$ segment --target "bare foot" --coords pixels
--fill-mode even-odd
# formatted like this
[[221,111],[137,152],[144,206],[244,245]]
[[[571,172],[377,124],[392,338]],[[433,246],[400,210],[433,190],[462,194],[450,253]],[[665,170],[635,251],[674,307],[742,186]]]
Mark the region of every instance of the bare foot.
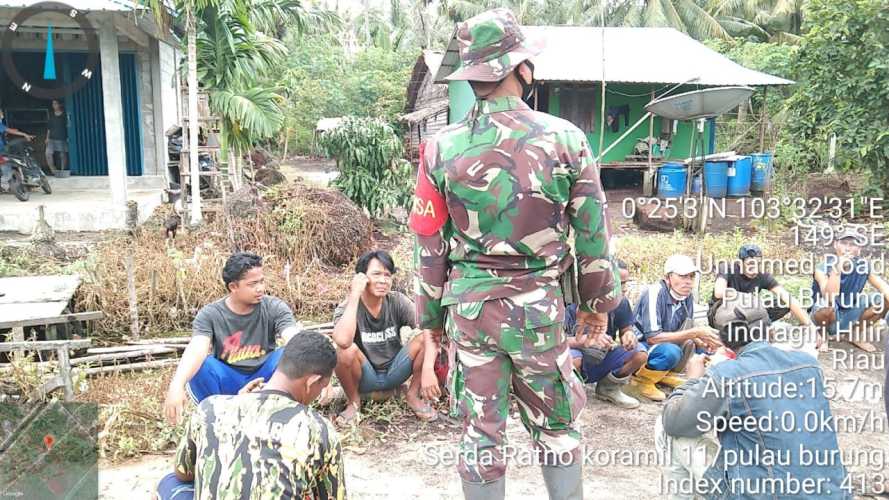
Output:
[[336,420],[338,424],[343,425],[349,424],[356,421],[360,419],[360,403],[356,402],[352,403],[351,402],[346,405],[344,410],[339,414]]

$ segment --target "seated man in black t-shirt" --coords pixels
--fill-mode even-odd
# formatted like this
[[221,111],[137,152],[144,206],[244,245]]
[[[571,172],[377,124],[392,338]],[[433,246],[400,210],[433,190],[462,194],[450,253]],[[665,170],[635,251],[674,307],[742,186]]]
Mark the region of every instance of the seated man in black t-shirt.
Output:
[[398,388],[410,378],[410,384],[405,395],[406,401],[420,419],[431,421],[437,417],[437,412],[419,396],[421,382],[425,340],[423,335],[417,335],[405,346],[402,342],[400,332],[402,327],[416,328],[414,303],[402,293],[391,290],[392,278],[396,271],[392,258],[386,251],[376,250],[363,255],[357,262],[349,296],[335,309],[333,339],[339,348],[336,373],[348,400],[346,407],[337,420],[341,423],[350,422],[358,416],[360,409],[360,394],[364,394]]
[[774,322],[784,317],[790,311],[802,325],[810,325],[811,321],[807,313],[778,282],[770,273],[760,272],[762,253],[760,247],[754,244],[745,244],[740,249],[738,255],[739,261],[724,266],[718,273],[712,297],[710,301],[708,318],[711,327],[719,329],[723,326],[714,324],[714,317],[713,313],[724,298],[728,289],[732,289],[738,292],[756,294],[761,290],[767,290],[773,293],[777,299],[776,304],[771,307],[766,307],[769,315],[770,321]]

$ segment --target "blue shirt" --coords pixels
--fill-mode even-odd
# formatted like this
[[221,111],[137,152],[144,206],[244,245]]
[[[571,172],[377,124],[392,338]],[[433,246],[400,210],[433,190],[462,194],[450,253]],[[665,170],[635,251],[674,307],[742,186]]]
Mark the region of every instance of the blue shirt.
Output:
[[[835,297],[835,304],[837,309],[843,310],[855,307],[856,301],[856,296],[862,292],[868,280],[870,273],[870,264],[862,258],[857,257],[853,259],[854,264],[849,273],[842,273],[840,277],[840,288],[839,292]],[[818,265],[816,269],[827,274],[829,270],[836,269],[835,258],[829,257],[827,261]],[[813,302],[817,302],[822,295],[818,282],[813,279],[812,289],[813,295]]]
[[[621,301],[616,308],[608,313],[608,319],[607,334],[613,338],[619,338],[620,331],[634,324],[633,312],[629,301],[626,297],[622,297]],[[568,336],[575,336],[577,304],[571,304],[566,308],[565,321],[565,331]]]
[[3,152],[5,149],[5,135],[7,128],[7,126],[1,122],[0,123],[0,152]]
[[693,317],[694,305],[694,297],[690,295],[681,301],[675,301],[670,294],[667,284],[663,281],[649,286],[641,295],[635,307],[635,328],[644,341],[661,332],[672,332],[679,331],[686,320]]

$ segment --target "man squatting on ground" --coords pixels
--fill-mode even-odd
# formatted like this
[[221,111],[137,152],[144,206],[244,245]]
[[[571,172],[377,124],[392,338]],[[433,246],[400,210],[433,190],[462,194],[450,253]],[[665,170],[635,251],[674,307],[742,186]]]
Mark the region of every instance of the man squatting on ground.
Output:
[[327,336],[314,332],[304,332],[291,338],[283,348],[274,373],[262,388],[260,379],[255,379],[236,395],[216,395],[205,398],[190,419],[176,453],[174,472],[161,480],[157,492],[159,500],[190,500],[194,498],[232,498],[256,500],[329,499],[346,499],[345,476],[342,454],[336,431],[329,421],[309,406],[329,383],[336,363],[335,347]]
[[772,274],[761,270],[763,253],[760,247],[754,244],[745,244],[738,250],[738,261],[726,264],[719,270],[710,302],[708,317],[711,328],[720,328],[713,321],[713,313],[719,306],[728,293],[735,292],[756,294],[763,290],[771,292],[778,301],[774,304],[766,307],[771,322],[777,321],[784,317],[789,312],[803,325],[811,325],[812,321],[807,313],[790,295],[775,278]]
[[407,345],[403,345],[400,332],[403,327],[416,328],[414,303],[402,293],[390,290],[396,270],[392,257],[386,251],[376,250],[365,254],[357,262],[349,296],[335,309],[333,339],[339,348],[336,373],[348,401],[337,423],[348,423],[359,417],[360,395],[400,388],[410,377],[410,384],[405,395],[405,400],[421,420],[430,421],[437,417],[437,411],[419,396],[425,345],[427,336],[422,334],[415,336]]
[[496,8],[469,19],[456,28],[462,66],[446,79],[469,82],[478,100],[466,119],[445,128],[423,147],[410,226],[418,236],[415,254],[417,311],[420,327],[439,339],[443,328],[454,345],[450,374],[452,404],[458,404],[464,420],[458,469],[467,499],[503,499],[505,491],[503,447],[511,393],[516,397],[522,420],[534,443],[550,499],[581,499],[580,433],[575,422],[586,401],[583,384],[575,374],[563,327],[565,305],[558,277],[572,265],[568,228],[574,229],[580,298],[576,321],[594,335],[605,335],[608,312],[618,305],[621,295],[615,267],[609,255],[606,200],[584,133],[569,122],[531,109],[522,99],[532,92],[534,65],[529,61],[543,46],[528,40],[510,11]]
[[630,389],[634,394],[653,401],[663,401],[667,396],[655,386],[659,383],[674,388],[685,381],[679,374],[683,371],[688,360],[696,350],[714,350],[720,345],[718,336],[714,330],[706,326],[693,327],[694,309],[694,299],[692,291],[699,269],[689,256],[676,254],[668,258],[664,267],[664,279],[648,287],[641,295],[635,307],[635,326],[643,347],[648,353],[648,362],[631,378]]
[[[860,255],[865,244],[864,237],[853,226],[834,230],[833,253],[826,255],[825,262],[816,267],[813,278],[812,288],[813,304],[810,310],[811,318],[817,326],[826,330],[827,334],[837,337],[844,334],[848,336],[850,343],[867,352],[873,352],[877,350],[867,339],[873,335],[875,324],[887,315],[889,300],[889,284],[871,269],[871,264]],[[879,293],[866,294],[862,291],[868,283]]]
[[[768,343],[768,313],[762,306],[734,308],[734,318],[720,330],[720,339],[729,352],[726,360],[707,364],[708,357],[697,355],[688,362],[687,375],[690,379],[672,392],[656,425],[656,445],[669,453],[662,485],[671,498],[691,499],[697,494],[709,498],[851,499],[829,404],[825,396],[823,374],[817,359],[804,351],[780,349]],[[714,429],[718,438],[718,446],[711,440]]]
[[221,277],[229,295],[201,308],[194,320],[192,338],[185,350],[170,384],[164,405],[164,411],[168,421],[176,423],[180,420],[187,392],[197,404],[209,396],[219,394],[234,395],[249,382],[255,379],[269,380],[284,350],[277,348],[276,340],[279,336],[285,343],[300,330],[289,307],[283,300],[265,295],[265,284],[261,258],[254,254],[241,252],[230,256],[223,269]]
[[584,332],[576,333],[576,304],[569,305],[566,309],[565,329],[574,365],[580,372],[585,384],[596,384],[595,394],[599,398],[621,407],[631,409],[640,406],[639,401],[623,392],[622,387],[628,383],[631,375],[644,366],[648,358],[647,352],[637,341],[633,312],[626,294],[629,273],[626,264],[622,261],[618,261],[621,289],[624,294],[618,306],[608,313],[607,335],[603,336],[594,336]]

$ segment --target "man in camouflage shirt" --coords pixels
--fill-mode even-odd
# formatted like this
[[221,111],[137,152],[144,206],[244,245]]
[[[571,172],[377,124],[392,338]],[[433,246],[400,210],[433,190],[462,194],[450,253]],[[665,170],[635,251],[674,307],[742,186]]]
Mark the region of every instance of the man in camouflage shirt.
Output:
[[[516,396],[523,424],[531,434],[550,498],[581,499],[580,433],[574,422],[585,403],[584,386],[575,373],[562,326],[565,312],[559,278],[572,264],[568,228],[574,228],[580,296],[577,324],[599,337],[604,336],[608,311],[617,306],[621,296],[615,267],[609,255],[605,196],[583,132],[565,120],[531,110],[524,102],[533,82],[533,66],[528,60],[543,48],[525,38],[511,11],[496,8],[460,24],[456,32],[462,65],[448,80],[469,80],[479,101],[466,119],[443,130],[423,147],[410,226],[417,235],[415,258],[417,272],[416,297],[419,325],[432,337],[441,338],[443,328],[456,347],[450,375],[452,411],[463,415],[464,425],[459,466],[465,498],[503,498],[505,491],[504,441],[511,392]],[[424,377],[423,394],[435,394],[433,377]]]
[[235,396],[224,395],[210,396],[200,403],[188,424],[176,454],[175,473],[164,478],[157,489],[160,500],[185,500],[195,498],[270,500],[281,499],[342,499],[346,497],[342,455],[336,432],[329,421],[308,406],[328,384],[336,363],[336,351],[330,339],[320,333],[304,332],[294,336],[288,341],[276,370],[267,384],[261,390],[243,391]]

